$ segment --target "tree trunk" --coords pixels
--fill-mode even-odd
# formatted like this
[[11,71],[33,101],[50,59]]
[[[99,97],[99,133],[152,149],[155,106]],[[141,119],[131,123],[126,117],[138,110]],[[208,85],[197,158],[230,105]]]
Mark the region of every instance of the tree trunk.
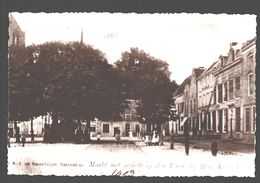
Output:
[[84,135],[84,139],[85,143],[90,143],[90,121],[88,121],[85,129]]
[[30,132],[31,136],[31,141],[34,141],[34,136],[33,123],[33,116],[31,119],[31,128]]
[[58,126],[58,118],[57,114],[54,113],[52,117],[52,122],[50,136],[50,141],[53,142],[58,142],[60,138],[60,136]]
[[20,141],[20,136],[19,131],[17,126],[17,122],[15,119],[14,124],[15,133],[16,143],[19,143]]

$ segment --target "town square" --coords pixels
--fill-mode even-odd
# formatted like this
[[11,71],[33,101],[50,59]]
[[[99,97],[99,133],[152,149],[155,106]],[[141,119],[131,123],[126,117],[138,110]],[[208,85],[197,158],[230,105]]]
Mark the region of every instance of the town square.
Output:
[[9,14],[9,30],[8,51],[9,73],[8,81],[9,91],[7,144],[8,156],[8,175],[103,176],[171,176],[226,176],[255,177],[256,113],[256,15],[197,14],[167,14],[81,13],[22,13],[14,12]]

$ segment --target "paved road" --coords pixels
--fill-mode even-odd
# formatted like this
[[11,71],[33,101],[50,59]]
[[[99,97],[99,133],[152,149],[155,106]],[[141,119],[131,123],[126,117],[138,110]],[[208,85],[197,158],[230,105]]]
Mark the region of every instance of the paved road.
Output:
[[50,175],[68,175],[72,176],[79,175],[122,175],[126,173],[126,175],[143,176],[206,176],[204,175],[216,176],[220,175],[225,176],[254,176],[254,164],[255,154],[243,154],[239,153],[226,155],[219,153],[216,157],[212,156],[210,151],[191,148],[189,156],[185,154],[184,145],[176,143],[172,151],[167,144],[163,146],[145,146],[143,142],[137,142],[134,144],[129,144],[128,141],[123,141],[122,144],[117,144],[113,141],[106,141],[108,142],[97,144],[84,144],[62,143],[53,144],[35,143],[29,143],[22,147],[21,144],[12,143],[10,148],[8,148],[8,174]]

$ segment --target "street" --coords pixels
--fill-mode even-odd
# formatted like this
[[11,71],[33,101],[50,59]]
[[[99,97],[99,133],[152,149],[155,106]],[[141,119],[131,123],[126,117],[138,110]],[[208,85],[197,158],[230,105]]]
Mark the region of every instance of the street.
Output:
[[120,145],[112,141],[108,141],[103,143],[85,144],[60,143],[56,144],[32,143],[28,143],[23,148],[21,144],[12,143],[10,148],[8,148],[8,174],[50,175],[66,175],[70,176],[83,175],[99,175],[139,176],[227,176],[254,176],[255,169],[255,165],[254,161],[255,157],[255,153],[237,153],[227,154],[219,152],[216,157],[211,155],[211,151],[207,151],[202,149],[191,148],[188,157],[185,153],[184,146],[176,142],[173,150],[169,148],[168,142],[161,146],[145,146],[142,141],[137,141],[129,145],[128,141],[123,141]]

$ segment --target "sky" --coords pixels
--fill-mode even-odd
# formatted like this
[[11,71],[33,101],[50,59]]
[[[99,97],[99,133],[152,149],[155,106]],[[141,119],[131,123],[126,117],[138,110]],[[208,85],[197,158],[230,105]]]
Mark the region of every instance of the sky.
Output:
[[227,55],[231,42],[238,42],[237,48],[239,49],[244,42],[256,36],[256,15],[247,15],[209,14],[190,14],[186,13],[172,14],[147,14],[125,13],[23,13],[13,12],[12,14],[21,28],[25,33],[25,37],[26,45],[36,44],[40,44],[51,41],[61,41],[65,42],[74,41],[80,41],[81,31],[83,31],[84,39],[84,43],[91,45],[105,53],[107,60],[112,64],[120,58],[122,52],[129,51],[131,47],[136,47],[144,51],[154,57],[167,62],[171,73],[171,79],[181,84],[185,78],[191,75],[192,68],[199,67],[208,67],[217,60],[220,55]]

